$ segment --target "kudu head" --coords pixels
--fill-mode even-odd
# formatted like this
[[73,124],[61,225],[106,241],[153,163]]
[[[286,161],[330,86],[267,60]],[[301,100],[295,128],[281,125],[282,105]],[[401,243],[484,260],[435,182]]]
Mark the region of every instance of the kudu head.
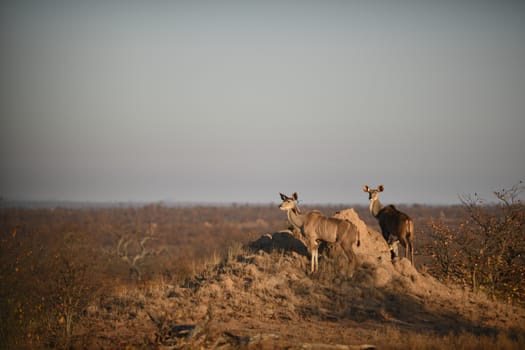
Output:
[[363,191],[368,193],[369,195],[369,200],[371,201],[375,201],[379,199],[379,193],[383,191],[384,190],[384,186],[383,185],[379,185],[377,189],[370,189],[368,185],[364,185],[363,187]]
[[296,192],[294,192],[290,198],[286,195],[280,192],[280,196],[283,202],[279,205],[279,209],[283,210],[284,211],[290,211],[294,210],[299,214],[301,213],[297,204],[298,196]]

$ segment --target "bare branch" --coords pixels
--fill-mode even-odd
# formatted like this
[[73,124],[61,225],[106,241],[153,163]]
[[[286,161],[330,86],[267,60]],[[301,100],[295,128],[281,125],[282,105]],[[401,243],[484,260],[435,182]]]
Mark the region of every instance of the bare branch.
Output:
[[[119,257],[128,264],[130,276],[136,275],[138,280],[141,280],[142,274],[141,265],[145,257],[149,256],[154,254],[154,250],[148,250],[146,243],[150,240],[155,239],[149,235],[145,236],[139,241],[139,237],[134,237],[127,235],[120,238],[117,244],[116,252]],[[140,251],[134,253],[130,252],[128,248],[131,244],[140,247]],[[148,229],[148,234],[155,231],[150,229]]]

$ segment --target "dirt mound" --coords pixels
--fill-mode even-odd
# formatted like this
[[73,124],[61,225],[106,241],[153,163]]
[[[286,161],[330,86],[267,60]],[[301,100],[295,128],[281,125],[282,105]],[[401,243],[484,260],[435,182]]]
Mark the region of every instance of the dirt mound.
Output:
[[255,241],[249,243],[248,247],[254,251],[261,250],[265,251],[266,253],[270,253],[274,251],[292,251],[298,254],[306,256],[308,254],[307,249],[304,243],[300,240],[296,238],[290,230],[285,230],[269,234],[265,234]]
[[380,233],[367,227],[363,220],[358,215],[353,208],[336,213],[335,217],[348,220],[355,224],[360,233],[361,239],[361,246],[355,249],[359,262],[359,267],[354,277],[356,284],[363,287],[386,288],[401,293],[418,297],[426,297],[430,295],[436,296],[437,295],[444,298],[452,294],[451,289],[440,283],[431,276],[427,274],[422,274],[417,271],[407,258],[399,258],[391,259],[390,250],[388,245]]
[[373,264],[379,264],[390,263],[391,258],[389,246],[385,241],[381,234],[374,230],[369,229],[353,208],[337,212],[334,217],[347,220],[353,223],[359,231],[361,245],[357,248],[353,248],[358,256],[360,263],[364,263],[365,262]]

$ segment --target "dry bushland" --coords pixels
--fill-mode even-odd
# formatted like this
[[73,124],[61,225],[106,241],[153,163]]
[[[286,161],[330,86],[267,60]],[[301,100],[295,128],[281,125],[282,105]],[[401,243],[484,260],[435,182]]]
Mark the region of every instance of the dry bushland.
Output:
[[492,300],[480,291],[473,291],[450,281],[440,282],[425,270],[436,271],[432,254],[420,248],[432,241],[432,219],[441,221],[453,230],[460,227],[463,207],[406,206],[402,209],[415,219],[418,232],[416,244],[416,270],[404,259],[392,262],[385,242],[375,228],[376,223],[365,206],[350,210],[335,206],[320,208],[327,215],[340,211],[339,216],[353,221],[361,230],[361,246],[356,249],[359,265],[355,272],[347,270],[346,259],[337,246],[323,246],[318,273],[308,275],[306,247],[286,230],[286,218],[275,206],[171,207],[157,204],[139,207],[27,209],[13,208],[0,209],[1,234],[0,271],[0,347],[9,349],[42,348],[94,349],[109,348],[271,349],[275,348],[308,349],[352,348],[369,344],[382,349],[428,349],[445,348],[468,349],[520,349],[525,343],[525,313],[520,306]]
[[444,281],[450,281],[467,286],[474,291],[481,289],[491,297],[522,304],[525,302],[525,244],[525,206],[518,197],[524,189],[521,183],[508,189],[494,192],[497,202],[494,204],[486,205],[484,200],[477,196],[462,196],[464,216],[454,228],[440,220],[432,221],[431,243],[426,247],[435,260],[430,269],[434,276]]

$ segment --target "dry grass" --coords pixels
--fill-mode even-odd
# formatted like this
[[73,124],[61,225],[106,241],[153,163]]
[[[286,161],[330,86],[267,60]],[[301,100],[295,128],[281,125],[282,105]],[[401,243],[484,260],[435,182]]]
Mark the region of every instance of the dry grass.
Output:
[[[239,244],[234,244],[221,256],[213,255],[193,278],[184,285],[173,285],[160,278],[139,284],[115,287],[108,297],[95,303],[89,316],[93,327],[90,334],[95,335],[96,343],[83,338],[85,348],[112,347],[126,344],[137,349],[158,346],[174,349],[185,348],[219,348],[223,349],[252,348],[298,349],[304,344],[324,344],[341,345],[372,344],[382,349],[521,349],[525,343],[525,328],[512,329],[507,325],[515,316],[508,314],[506,322],[491,326],[485,319],[491,316],[490,306],[499,312],[506,307],[472,295],[465,296],[464,292],[453,294],[450,285],[447,294],[456,299],[424,300],[399,287],[376,288],[370,280],[360,282],[334,274],[331,282],[325,277],[306,274],[307,257],[278,250],[268,253],[252,251]],[[190,328],[191,338],[178,338],[175,330]],[[472,301],[462,311],[479,315],[470,319],[458,309],[465,300]],[[432,311],[437,306],[448,309],[437,312]],[[438,292],[435,297],[443,298]]]
[[384,343],[379,348],[387,350],[391,349],[418,350],[439,350],[444,349],[467,350],[478,350],[482,349],[501,350],[521,350],[525,344],[525,337],[524,333],[514,334],[510,332],[502,331],[495,335],[479,335],[466,332],[456,333],[452,332],[446,335],[441,336],[437,335],[419,334],[411,332],[405,332],[397,328],[388,327],[378,335],[389,341]]
[[[123,339],[137,348],[163,344],[175,348],[207,348],[227,344],[233,348],[242,348],[243,340],[253,348],[276,348],[299,349],[305,344],[340,344],[372,344],[381,349],[522,349],[525,342],[525,330],[509,329],[505,326],[491,327],[482,322],[468,321],[470,329],[456,330],[452,319],[441,319],[426,309],[429,305],[411,309],[407,315],[398,309],[411,300],[391,290],[382,290],[357,283],[351,279],[341,281],[340,275],[331,283],[316,276],[308,276],[297,267],[300,260],[308,259],[284,252],[254,253],[239,245],[232,245],[221,258],[211,257],[201,272],[194,278],[192,287],[171,285],[160,279],[141,285],[115,288],[110,299],[98,306],[98,321],[107,320],[100,327],[107,330],[112,322],[117,324],[112,333],[117,339]],[[178,338],[173,330],[185,327],[196,333],[192,338]],[[473,310],[478,313],[475,296],[469,296]],[[410,323],[410,317],[416,317],[418,322],[431,324]],[[454,300],[450,304],[465,303],[465,300]],[[101,344],[116,345],[116,340]],[[134,329],[137,334],[130,334],[128,329]],[[232,339],[224,334],[235,334]],[[256,338],[260,347],[254,346]]]
[[[246,246],[243,241],[228,238],[229,245],[208,247],[207,252],[189,257],[183,248],[151,257],[143,281],[129,280],[125,265],[118,265],[118,259],[105,261],[117,275],[104,281],[106,287],[89,299],[89,305],[79,314],[70,345],[72,349],[126,348],[131,349],[161,348],[166,349],[302,349],[304,344],[321,344],[325,346],[371,344],[383,349],[524,349],[525,333],[525,310],[515,306],[492,301],[481,294],[475,294],[454,285],[443,285],[427,274],[415,270],[403,260],[394,262],[380,260],[377,255],[383,248],[376,246],[385,240],[374,240],[378,233],[363,226],[366,231],[361,238],[363,244],[356,252],[360,261],[358,269],[351,274],[346,269],[347,262],[336,247],[327,247],[322,253],[319,272],[308,274],[309,260],[302,247],[285,232],[256,237],[261,245]],[[47,345],[21,338],[19,348],[41,348]],[[159,231],[168,232],[167,223],[159,223]],[[9,235],[2,243],[17,242]],[[164,236],[162,245],[175,238]],[[203,248],[202,240],[193,243]],[[24,263],[16,267],[31,266]],[[29,279],[22,285],[29,286]],[[20,332],[22,338],[28,334]]]
[[[521,349],[525,343],[525,332],[473,324],[470,330],[453,330],[454,324],[447,328],[439,324],[440,320],[425,312],[423,307],[409,310],[422,321],[427,317],[429,322],[437,322],[435,327],[422,328],[417,324],[410,324],[398,307],[411,301],[403,296],[368,286],[357,285],[350,280],[328,282],[315,276],[308,276],[297,268],[297,259],[307,260],[278,250],[269,254],[254,253],[238,245],[233,245],[222,258],[211,257],[217,264],[208,263],[195,282],[199,285],[189,289],[170,285],[160,280],[139,286],[115,290],[113,300],[115,320],[147,313],[152,314],[159,320],[159,329],[150,328],[150,332],[157,333],[157,337],[139,340],[134,345],[151,345],[163,337],[171,341],[169,327],[186,324],[202,326],[200,337],[175,344],[189,346],[212,346],[226,331],[249,339],[256,334],[273,334],[278,330],[281,335],[277,340],[273,337],[268,338],[274,348],[294,348],[299,343],[355,344],[360,343],[374,344],[381,349]],[[346,324],[347,328],[342,330],[340,324]]]

